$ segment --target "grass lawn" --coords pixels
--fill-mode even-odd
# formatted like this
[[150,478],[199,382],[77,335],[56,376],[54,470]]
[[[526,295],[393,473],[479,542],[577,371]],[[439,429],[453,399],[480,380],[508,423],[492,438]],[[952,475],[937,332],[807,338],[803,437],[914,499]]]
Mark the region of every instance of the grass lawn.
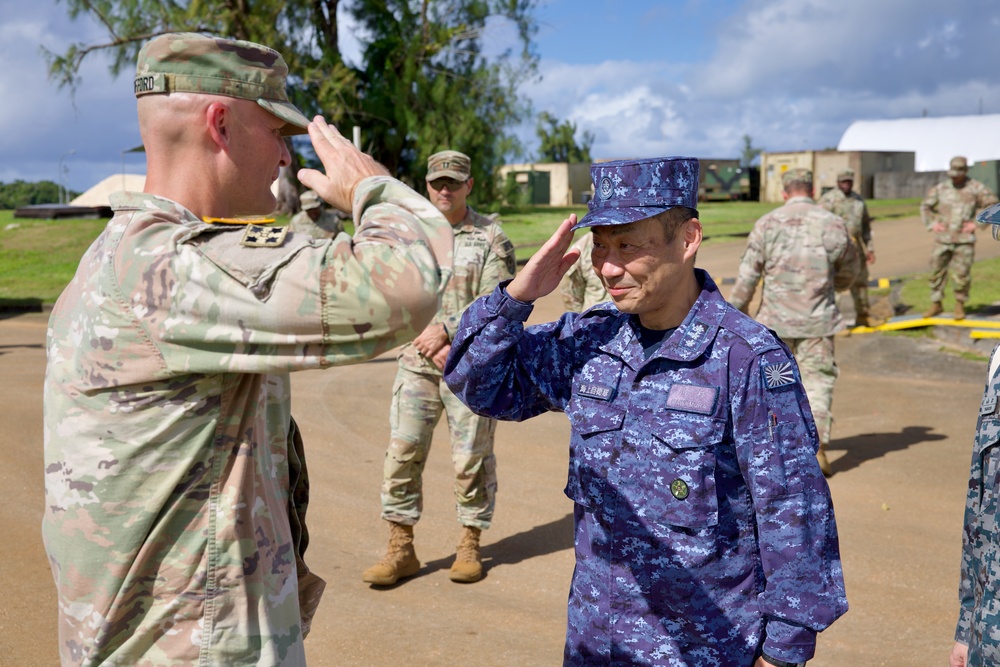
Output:
[[[106,225],[106,220],[84,219],[42,220],[13,218],[13,211],[0,211],[0,305],[52,303],[72,277],[81,255]],[[500,210],[505,229],[517,249],[518,260],[524,261],[536,251],[562,220],[573,212],[580,218],[588,211],[584,205],[564,208],[537,207]],[[703,202],[699,210],[708,243],[745,237],[761,215],[776,208],[779,204],[756,202]],[[919,199],[868,202],[870,212],[877,219],[918,215]],[[986,276],[979,277],[976,272],[985,270],[978,263],[974,269],[973,312],[977,305],[991,304],[1000,299],[1000,294],[988,295],[987,283],[1000,285]],[[903,292],[905,303],[917,302],[921,297],[918,281],[913,286],[907,285]],[[924,280],[922,297],[926,302],[926,285]],[[994,272],[1000,274],[1000,262]]]

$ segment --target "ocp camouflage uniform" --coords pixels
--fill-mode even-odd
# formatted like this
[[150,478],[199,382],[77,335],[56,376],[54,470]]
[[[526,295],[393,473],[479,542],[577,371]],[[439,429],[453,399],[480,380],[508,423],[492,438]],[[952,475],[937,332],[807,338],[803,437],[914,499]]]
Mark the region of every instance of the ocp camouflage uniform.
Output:
[[942,232],[936,232],[930,260],[931,275],[930,282],[930,301],[938,303],[942,302],[950,264],[956,300],[963,303],[968,299],[971,283],[971,268],[974,261],[975,232],[962,232],[962,222],[974,220],[977,210],[996,204],[999,200],[984,184],[968,177],[963,187],[957,189],[949,178],[932,187],[921,204],[921,217],[928,231],[932,231],[934,223],[942,223],[946,229]]
[[848,196],[836,186],[822,195],[818,204],[845,220],[848,232],[855,246],[859,262],[859,273],[849,288],[854,305],[857,320],[866,320],[869,312],[867,255],[874,252],[871,224],[872,220],[862,197],[854,190]]
[[301,211],[292,217],[288,226],[291,232],[307,234],[318,239],[324,239],[333,238],[345,230],[343,218],[334,211],[327,209],[322,211],[319,218],[314,221],[306,211]]
[[595,272],[592,260],[593,242],[592,233],[587,229],[580,240],[575,242],[572,247],[581,251],[580,257],[570,268],[561,283],[560,288],[565,310],[572,312],[581,312],[599,303],[611,301],[600,277]]
[[359,183],[353,200],[358,235],[320,243],[282,228],[207,224],[177,203],[144,193],[112,194],[115,215],[81,260],[79,271],[54,306],[48,331],[48,363],[44,386],[46,495],[43,538],[57,586],[62,665],[304,665],[303,640],[325,584],[302,563],[302,517],[289,510],[304,507],[303,463],[290,413],[290,372],[367,360],[413,337],[435,315],[439,290],[450,275],[452,235],[449,224],[428,201],[394,179],[374,176]]
[[[455,397],[442,380],[441,370],[409,343],[400,350],[399,367],[394,384],[390,415],[391,438],[385,458],[381,499],[383,520],[411,526],[419,520],[422,509],[422,474],[430,448],[434,429],[443,411],[447,414],[455,478],[454,491],[459,522],[463,525],[484,529],[490,526],[494,509],[497,484],[495,459],[493,452],[495,421],[473,413]],[[454,272],[442,296],[441,306],[431,323],[443,325],[449,339],[453,337],[464,309],[479,296],[490,292],[500,281],[513,277],[516,269],[514,248],[498,222],[485,217],[468,208],[466,218],[454,228]]]
[[761,303],[755,319],[776,332],[795,355],[819,434],[821,445],[829,444],[832,425],[831,408],[834,384],[838,374],[834,353],[833,335],[845,326],[836,302],[835,289],[846,289],[854,281],[857,271],[857,252],[843,220],[819,206],[809,196],[790,197],[783,206],[761,217],[753,227],[740,263],[737,280],[730,295],[730,302],[745,313],[754,294],[758,281],[763,280]]

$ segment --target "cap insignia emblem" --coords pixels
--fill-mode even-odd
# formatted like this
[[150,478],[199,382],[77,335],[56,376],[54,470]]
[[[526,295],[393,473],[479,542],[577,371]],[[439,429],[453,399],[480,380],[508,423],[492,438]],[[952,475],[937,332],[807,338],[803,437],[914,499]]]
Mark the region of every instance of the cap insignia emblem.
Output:
[[608,200],[613,193],[613,185],[611,179],[605,175],[600,182],[599,191],[599,195],[602,200]]

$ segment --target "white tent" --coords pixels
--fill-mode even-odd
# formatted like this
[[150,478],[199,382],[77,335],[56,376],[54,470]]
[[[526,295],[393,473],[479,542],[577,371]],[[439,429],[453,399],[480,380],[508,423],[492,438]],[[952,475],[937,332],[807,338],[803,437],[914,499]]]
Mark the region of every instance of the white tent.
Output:
[[947,171],[950,159],[955,156],[964,156],[972,163],[990,160],[1000,160],[1000,114],[914,118],[906,119],[858,121],[851,124],[845,132],[838,145],[838,151],[913,151],[915,155],[915,171]]
[[71,201],[69,205],[94,207],[109,206],[109,197],[111,193],[124,190],[133,191],[142,191],[145,183],[145,174],[129,174],[121,173],[107,177]]
[[[130,174],[120,173],[108,177],[103,180],[72,200],[69,204],[75,206],[86,206],[91,207],[110,206],[109,199],[110,194],[120,191],[142,192],[145,184],[145,174]],[[276,197],[278,190],[278,180],[271,184],[271,191]]]

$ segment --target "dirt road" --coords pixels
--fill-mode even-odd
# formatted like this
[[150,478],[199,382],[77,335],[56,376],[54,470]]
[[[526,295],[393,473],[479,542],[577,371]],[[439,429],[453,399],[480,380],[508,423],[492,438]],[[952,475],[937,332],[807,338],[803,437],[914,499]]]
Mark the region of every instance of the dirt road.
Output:
[[[418,553],[425,565],[419,576],[395,588],[375,591],[360,581],[360,572],[379,556],[387,533],[378,516],[378,495],[394,360],[386,356],[363,365],[295,375],[293,408],[306,436],[313,485],[311,567],[328,581],[327,592],[306,645],[311,665],[560,665],[569,577],[572,572],[571,504],[561,492],[566,476],[567,421],[554,413],[522,424],[500,424],[497,434],[500,485],[495,526],[483,536],[487,576],[477,585],[454,585],[446,576],[459,530],[454,518],[445,428],[439,428],[425,478],[425,515],[416,531]],[[972,436],[986,365],[941,352],[935,342],[871,334],[837,340],[841,377],[836,390],[832,485],[851,611],[820,637],[815,667],[855,664],[919,667],[946,664],[955,622],[961,523]],[[33,314],[0,319],[0,376],[5,410],[0,415],[5,447],[0,448],[0,487],[7,502],[0,506],[0,591],[0,663],[27,667],[56,665],[54,592],[38,529],[43,507],[40,392],[44,361],[45,315]],[[917,221],[876,222],[879,258],[873,278],[924,271],[930,242]],[[734,276],[742,243],[706,245],[698,260],[717,277]],[[534,318],[539,321],[557,316],[558,300],[549,298],[540,302]],[[1000,244],[980,242],[979,257],[1000,255]]]

